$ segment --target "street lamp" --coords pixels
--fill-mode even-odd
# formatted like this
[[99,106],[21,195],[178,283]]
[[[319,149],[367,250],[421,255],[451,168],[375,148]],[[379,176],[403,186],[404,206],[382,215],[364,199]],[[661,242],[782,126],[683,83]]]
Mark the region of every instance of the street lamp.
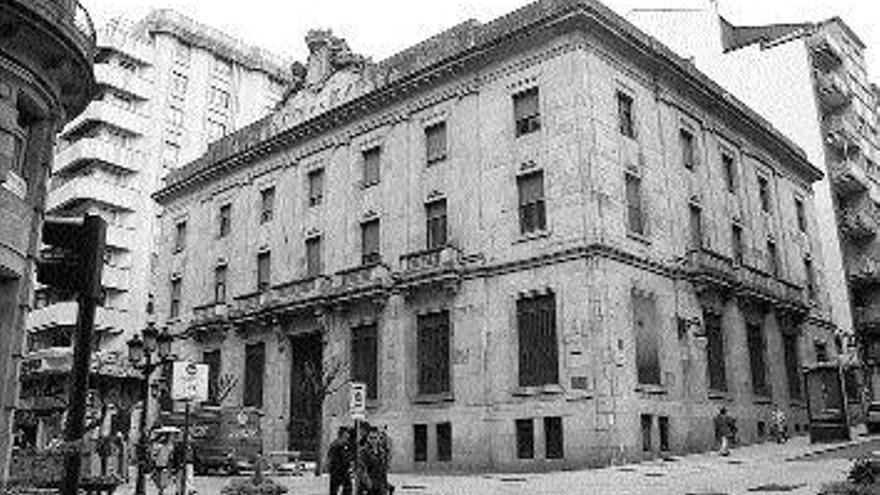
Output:
[[[150,378],[155,369],[169,361],[171,357],[171,344],[174,339],[165,328],[160,334],[156,329],[152,321],[141,332],[140,337],[136,334],[127,342],[129,354],[129,360],[133,367],[141,371],[143,377],[141,391],[143,399],[143,406],[139,421],[139,437],[137,447],[137,474],[135,491],[136,495],[145,495],[146,483],[146,473],[148,450],[148,439],[146,434],[147,422],[147,416],[149,409],[150,385]],[[155,352],[156,362],[153,360]]]

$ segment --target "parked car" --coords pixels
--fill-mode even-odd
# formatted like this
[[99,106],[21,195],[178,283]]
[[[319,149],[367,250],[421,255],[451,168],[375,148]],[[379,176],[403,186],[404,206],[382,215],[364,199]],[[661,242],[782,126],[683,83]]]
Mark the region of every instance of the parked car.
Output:
[[[194,473],[200,475],[219,471],[234,475],[244,470],[251,470],[262,452],[261,418],[262,413],[259,409],[248,407],[219,407],[203,406],[190,414],[190,439],[192,447]],[[171,425],[183,428],[185,421],[184,414],[179,412],[163,414],[162,421],[163,425]]]
[[880,433],[880,402],[871,402],[868,407],[867,413],[865,421],[868,432],[873,434]]

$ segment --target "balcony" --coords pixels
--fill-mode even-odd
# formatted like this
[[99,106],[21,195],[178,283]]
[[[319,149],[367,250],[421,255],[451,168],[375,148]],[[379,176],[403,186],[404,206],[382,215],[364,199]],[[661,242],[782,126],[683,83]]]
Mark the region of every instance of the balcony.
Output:
[[777,306],[787,307],[801,311],[806,311],[809,303],[804,288],[781,279],[774,275],[749,266],[739,266],[735,269],[737,285],[737,293]]
[[74,169],[77,165],[93,162],[97,162],[124,169],[130,172],[138,172],[144,164],[145,155],[138,150],[117,145],[101,139],[93,138],[87,138],[76,141],[56,154],[54,164],[54,174],[67,169]]
[[866,307],[856,307],[854,313],[854,321],[857,331],[876,330],[880,330],[880,306],[870,306]]
[[136,233],[135,229],[124,227],[118,225],[108,224],[106,231],[106,245],[113,248],[130,251],[132,248],[132,242]]
[[259,316],[317,308],[326,302],[326,296],[331,285],[329,277],[321,276],[303,279],[274,286],[264,292],[255,292],[234,298],[229,311],[229,320],[248,320]]
[[861,150],[861,135],[854,116],[851,111],[842,113],[829,115],[823,119],[824,130],[827,144],[844,156],[852,156]]
[[860,200],[844,208],[841,221],[841,229],[843,233],[854,240],[863,242],[871,239],[875,236],[880,225],[880,221],[878,221],[878,207],[869,197],[863,196]]
[[114,266],[105,264],[102,273],[102,286],[106,288],[110,288],[122,291],[127,291],[130,287],[130,280],[131,272],[130,268]]
[[199,306],[193,307],[193,316],[190,326],[190,330],[197,340],[201,340],[216,330],[225,328],[228,321],[229,307],[226,303],[215,303],[213,302]]
[[460,280],[461,272],[461,252],[453,246],[443,246],[443,247],[410,253],[400,257],[401,272],[397,275],[399,284],[405,289],[414,289],[422,286],[435,285],[441,285],[454,290]]
[[816,71],[816,90],[819,101],[825,111],[831,111],[846,105],[851,101],[852,95],[846,80],[836,73],[825,73]]
[[79,176],[62,183],[52,190],[48,197],[46,209],[50,212],[62,209],[69,209],[86,202],[94,202],[106,204],[122,210],[135,211],[138,203],[139,196],[137,191],[126,187],[103,180],[94,176]]
[[694,250],[689,252],[686,259],[687,263],[686,268],[690,279],[694,282],[700,285],[707,285],[722,288],[726,288],[731,287],[734,279],[734,267],[731,259],[713,251],[704,248],[700,250]]
[[849,195],[860,193],[869,189],[870,181],[864,166],[864,157],[860,155],[855,156],[855,157],[829,161],[829,178],[834,188],[845,197]]
[[328,296],[330,301],[335,304],[344,304],[369,298],[384,299],[391,284],[391,272],[385,264],[378,264],[364,265],[337,272],[331,279],[331,283],[328,289]]
[[133,134],[138,135],[144,135],[147,128],[147,119],[143,116],[133,111],[110,103],[106,101],[93,101],[86,109],[83,113],[69,123],[65,128],[62,134],[63,137],[69,137],[82,128],[100,123],[108,124]]
[[816,31],[807,41],[808,46],[813,56],[814,65],[818,68],[824,71],[828,71],[840,65],[843,60],[842,55],[842,51],[839,45],[828,33],[821,31]]
[[857,286],[880,284],[880,262],[871,256],[864,255],[850,260],[847,264],[847,274],[852,285]]
[[[53,304],[32,311],[28,313],[26,325],[29,332],[36,332],[58,326],[72,326],[76,325],[78,306],[75,301],[66,301]],[[111,308],[97,307],[95,317],[95,330],[113,333],[119,333],[126,328],[128,316],[127,312]]]
[[150,98],[151,90],[151,86],[150,82],[126,70],[118,65],[112,64],[95,64],[94,71],[97,84],[111,87],[129,94],[141,100],[146,100]]
[[111,23],[97,31],[97,48],[100,50],[111,50],[122,54],[144,65],[152,65],[154,61],[153,51],[149,43],[144,42],[138,36],[132,36],[129,30],[130,26],[122,25],[118,26]]

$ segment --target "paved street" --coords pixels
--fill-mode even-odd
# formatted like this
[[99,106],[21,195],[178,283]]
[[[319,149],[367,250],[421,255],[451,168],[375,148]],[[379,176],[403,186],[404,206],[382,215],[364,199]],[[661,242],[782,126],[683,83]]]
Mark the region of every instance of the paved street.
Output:
[[[661,461],[589,470],[535,474],[502,474],[435,476],[412,474],[391,474],[391,480],[398,487],[397,494],[441,495],[466,494],[492,495],[525,494],[556,495],[600,494],[631,495],[727,495],[766,493],[788,493],[794,495],[816,494],[823,482],[843,479],[852,457],[880,449],[880,439],[869,440],[862,438],[843,448],[839,445],[810,446],[806,437],[800,437],[782,445],[767,443],[735,449],[729,458],[723,458],[714,453],[698,454]],[[290,488],[290,495],[322,495],[327,493],[327,477],[304,476],[276,478]],[[196,488],[201,495],[217,494],[229,480],[222,477],[201,477],[196,479]],[[124,495],[132,493],[131,485],[119,491]]]

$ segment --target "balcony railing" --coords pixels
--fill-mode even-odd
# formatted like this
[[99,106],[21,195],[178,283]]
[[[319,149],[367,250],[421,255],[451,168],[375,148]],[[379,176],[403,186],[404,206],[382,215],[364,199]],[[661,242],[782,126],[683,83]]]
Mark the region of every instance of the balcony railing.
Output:
[[79,203],[92,201],[109,205],[130,211],[135,211],[138,203],[138,192],[133,189],[103,180],[93,176],[83,176],[70,179],[53,189],[49,195],[47,203],[47,211],[63,209]]
[[849,110],[844,112],[830,115],[827,115],[823,120],[824,130],[828,144],[845,156],[851,156],[861,150],[861,133],[852,113]]
[[206,325],[212,323],[224,321],[228,314],[228,306],[224,303],[210,303],[204,305],[193,307],[193,319],[192,323],[195,325]]
[[[58,326],[72,326],[76,325],[78,306],[75,301],[62,301],[29,312],[26,319],[26,327],[29,332],[36,332]],[[95,314],[95,330],[117,333],[125,330],[128,325],[127,320],[129,316],[127,312],[112,308],[97,307]]]
[[302,279],[274,286],[267,290],[248,294],[234,298],[229,311],[229,318],[236,319],[246,317],[265,311],[270,311],[275,309],[286,310],[318,303],[320,298],[327,294],[330,284],[329,278],[324,276]]
[[714,281],[719,283],[726,284],[733,280],[734,272],[733,264],[731,259],[713,251],[706,249],[690,251],[687,256],[687,268],[692,277],[698,278],[707,281]]
[[814,62],[816,66],[822,70],[827,71],[839,66],[843,62],[841,49],[838,44],[828,33],[821,31],[816,31],[808,40],[808,44],[814,56]]
[[880,284],[880,261],[870,256],[864,255],[851,260],[847,266],[847,274],[852,284],[859,285],[865,285]]
[[97,83],[113,87],[143,100],[149,99],[151,91],[150,82],[123,68],[118,65],[103,63],[95,65],[94,70]]
[[739,266],[736,270],[737,283],[740,290],[769,302],[805,307],[808,303],[804,289],[799,286],[783,280],[772,274],[747,266]]
[[375,288],[383,288],[390,282],[390,271],[387,266],[381,263],[364,265],[337,272],[332,278],[332,288],[329,290],[333,297],[341,297],[346,298],[363,291]]
[[841,107],[849,103],[852,97],[852,93],[845,79],[833,72],[825,73],[816,71],[816,84],[817,94],[820,102],[826,109],[831,110]]
[[866,196],[857,202],[846,207],[843,211],[841,226],[842,231],[852,239],[861,241],[870,239],[876,236],[877,231],[880,226],[880,221],[878,221],[878,208],[872,200]]
[[835,189],[844,195],[859,193],[868,189],[870,184],[870,180],[864,167],[864,158],[860,153],[855,156],[848,159],[833,160],[829,162],[829,177],[831,182]]
[[74,142],[56,154],[54,164],[54,172],[57,173],[83,162],[90,162],[94,161],[112,165],[132,172],[139,171],[144,165],[145,155],[139,150],[120,146],[101,139],[93,138],[86,138]]
[[880,306],[870,306],[866,307],[859,307],[855,308],[854,316],[855,324],[858,329],[880,328]]
[[401,272],[397,275],[403,286],[411,288],[422,285],[441,284],[459,281],[461,269],[461,253],[456,247],[447,245],[440,247],[406,254],[400,257]]
[[137,112],[106,101],[94,101],[88,105],[83,113],[71,121],[65,128],[63,132],[63,136],[69,136],[79,129],[88,124],[99,122],[107,123],[121,129],[137,135],[145,135],[147,128],[147,121],[145,117]]

